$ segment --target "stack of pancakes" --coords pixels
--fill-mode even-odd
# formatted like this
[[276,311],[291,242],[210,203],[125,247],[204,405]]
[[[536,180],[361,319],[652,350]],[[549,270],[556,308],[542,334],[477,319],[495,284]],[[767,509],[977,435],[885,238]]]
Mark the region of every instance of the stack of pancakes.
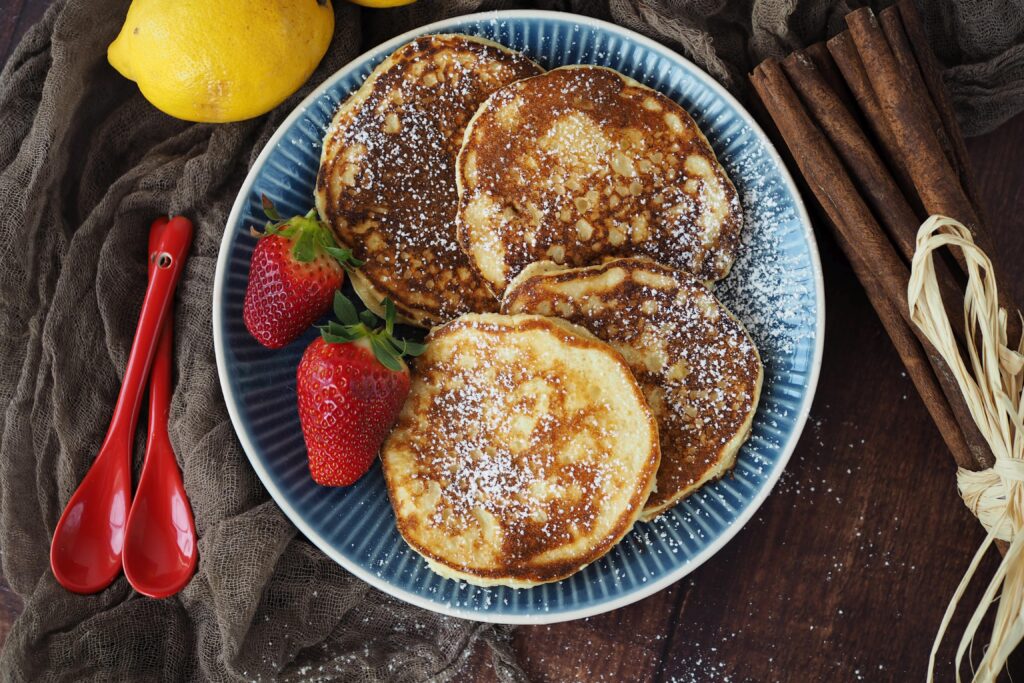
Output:
[[374,312],[388,296],[405,322],[428,329],[426,352],[414,363],[411,393],[380,457],[402,537],[440,574],[477,584],[526,587],[567,577],[606,553],[640,520],[650,520],[732,467],[756,412],[763,372],[757,349],[739,321],[715,297],[710,286],[728,274],[739,244],[742,212],[735,190],[695,122],[676,102],[608,68],[575,65],[546,72],[522,55],[480,38],[431,34],[403,46],[383,62],[339,109],[325,137],[316,191],[317,209],[340,241],[367,263],[352,278],[358,296]]

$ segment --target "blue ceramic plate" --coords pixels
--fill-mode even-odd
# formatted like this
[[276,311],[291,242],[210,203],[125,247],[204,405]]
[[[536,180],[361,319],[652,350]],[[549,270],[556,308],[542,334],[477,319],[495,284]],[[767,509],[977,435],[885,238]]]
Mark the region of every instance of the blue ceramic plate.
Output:
[[[356,59],[321,85],[287,118],[259,156],[243,185],[226,226],[217,267],[213,306],[214,341],[223,393],[237,434],[256,472],[280,507],[311,541],[356,576],[403,600],[439,612],[472,619],[509,623],[545,623],[579,618],[624,606],[668,586],[699,566],[731,539],[763,502],[783,470],[804,425],[818,377],[822,348],[824,309],[820,264],[808,219],[790,176],[760,128],[735,100],[699,68],[655,42],[610,24],[568,14],[533,11],[506,11],[453,18],[401,35]],[[746,219],[741,257],[729,277],[718,285],[719,295],[746,324],[765,360],[766,382],[750,440],[742,449],[734,475],[707,487],[652,523],[640,523],[608,555],[568,579],[529,589],[481,588],[436,576],[399,536],[378,463],[352,488],[323,488],[310,478],[295,399],[295,368],[313,333],[277,352],[264,349],[249,336],[243,324],[242,305],[253,244],[248,228],[263,223],[259,197],[265,192],[285,215],[305,213],[312,205],[322,137],[334,111],[384,57],[419,34],[457,32],[482,36],[523,52],[547,68],[583,62],[611,67],[665,93],[686,108],[701,127],[741,194]]]

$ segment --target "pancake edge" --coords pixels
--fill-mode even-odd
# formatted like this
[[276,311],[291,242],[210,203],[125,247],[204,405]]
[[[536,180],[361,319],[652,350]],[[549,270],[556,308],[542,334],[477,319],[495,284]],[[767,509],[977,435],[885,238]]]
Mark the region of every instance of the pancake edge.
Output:
[[663,513],[668,511],[707,484],[720,479],[729,474],[735,467],[740,450],[750,436],[754,419],[758,408],[763,385],[764,367],[755,344],[755,349],[759,362],[759,369],[751,408],[736,435],[719,450],[719,456],[715,466],[709,469],[705,474],[692,484],[680,489],[667,500],[657,505],[645,506],[640,515],[641,521],[648,522],[653,520]]

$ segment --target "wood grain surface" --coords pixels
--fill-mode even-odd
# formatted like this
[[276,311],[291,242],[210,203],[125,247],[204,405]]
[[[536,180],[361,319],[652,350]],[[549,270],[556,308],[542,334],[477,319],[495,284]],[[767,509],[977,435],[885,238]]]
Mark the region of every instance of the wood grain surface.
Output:
[[[823,225],[816,225],[825,276],[827,318],[824,363],[809,422],[780,484],[751,522],[715,557],[677,584],[636,604],[605,615],[552,626],[518,628],[513,643],[533,681],[922,681],[932,640],[948,601],[983,534],[956,494],[953,463],[851,271]],[[989,134],[967,142],[996,241],[1006,263],[1020,263],[1024,255],[1024,167],[1018,155],[1024,144],[1023,114]],[[0,63],[5,62],[18,38],[44,12],[49,0],[0,0]],[[0,587],[0,642],[21,609],[21,601],[3,583]],[[481,651],[470,662],[467,678],[493,681],[489,658]],[[950,680],[954,642],[947,642],[940,652],[943,680]],[[1000,284],[1024,299],[1024,278],[1019,267],[1007,270],[1016,280]],[[978,576],[990,577],[998,561],[994,554],[984,560]],[[984,587],[977,580],[964,599],[974,606]],[[961,609],[950,632],[960,633],[968,617]],[[1019,655],[1012,668],[1023,672]]]

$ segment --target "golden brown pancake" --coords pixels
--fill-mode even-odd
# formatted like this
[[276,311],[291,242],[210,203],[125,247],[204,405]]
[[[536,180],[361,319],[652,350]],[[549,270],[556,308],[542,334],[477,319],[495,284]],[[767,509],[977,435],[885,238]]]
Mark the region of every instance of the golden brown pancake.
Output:
[[541,259],[576,267],[596,263],[608,256],[645,256],[690,272],[706,282],[726,276],[736,256],[742,219],[737,193],[698,127],[683,108],[663,95],[612,70],[588,65],[559,68],[505,87],[490,96],[469,125],[458,161],[459,205],[458,238],[474,266],[499,294],[526,265]]
[[457,197],[454,169],[465,126],[485,97],[501,86],[541,72],[541,68],[522,55],[485,40],[461,35],[430,35],[419,38],[395,51],[372,72],[362,87],[340,107],[325,137],[315,195],[318,211],[339,238],[365,265],[352,273],[353,286],[367,307],[381,314],[379,303],[386,296],[395,302],[400,321],[426,327],[446,321],[468,311],[490,311],[498,308],[494,295],[471,268],[455,237],[454,219]]
[[624,258],[589,267],[568,270],[549,262],[532,264],[507,289],[501,311],[510,314],[528,313],[557,316],[585,328],[620,352],[636,377],[658,421],[662,456],[655,491],[647,502],[641,518],[650,520],[709,481],[720,477],[733,468],[739,448],[748,436],[760,394],[763,372],[759,354],[741,323],[692,275],[644,259]]
[[650,493],[659,459],[658,428],[636,381],[618,353],[586,331],[562,320],[526,315],[468,314],[430,332],[426,352],[416,360],[411,390],[395,428],[381,450],[383,469],[400,533],[437,573],[481,585],[530,586],[567,577],[609,551],[632,527]]

